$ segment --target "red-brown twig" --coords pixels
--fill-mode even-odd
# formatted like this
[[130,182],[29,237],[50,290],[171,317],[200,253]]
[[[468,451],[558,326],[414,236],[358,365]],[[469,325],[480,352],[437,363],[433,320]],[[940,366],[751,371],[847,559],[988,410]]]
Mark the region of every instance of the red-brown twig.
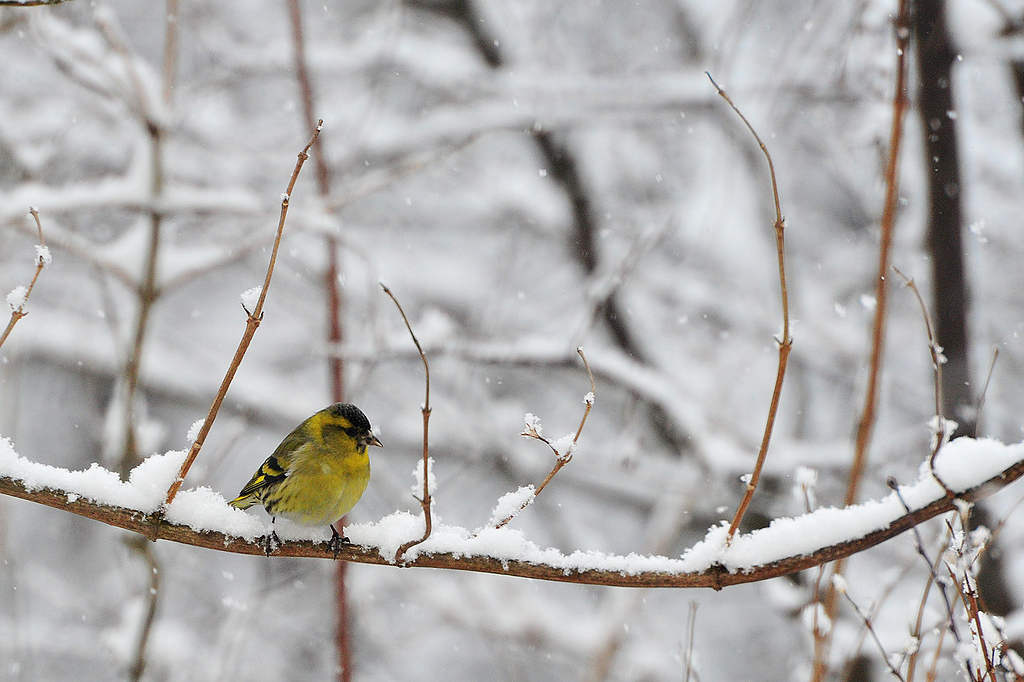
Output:
[[0,347],[4,343],[19,320],[28,314],[24,309],[25,304],[35,285],[42,270],[49,261],[49,257],[38,212],[35,207],[30,207],[29,211],[36,222],[40,244],[37,248],[37,255],[36,270],[17,307],[13,308],[10,320],[0,337]]
[[754,137],[766,158],[769,170],[773,194],[776,219],[774,224],[781,294],[783,325],[781,337],[777,339],[779,353],[776,378],[762,440],[754,469],[746,483],[745,493],[730,525],[726,540],[727,544],[737,531],[756,490],[766,458],[780,402],[782,387],[792,343],[785,265],[784,232],[786,224],[782,214],[777,182],[773,161],[764,143],[754,128],[724,90],[720,87],[708,73],[708,77],[720,95],[740,118]]
[[[350,682],[353,674],[353,656],[350,632],[350,621],[346,587],[348,563],[343,561],[335,564],[335,601],[336,609],[335,646],[338,661],[337,682]],[[286,0],[291,28],[294,66],[302,103],[302,111],[307,128],[312,128],[316,119],[312,84],[307,62],[301,6],[298,0]],[[327,234],[324,241],[327,264],[323,275],[326,308],[327,332],[327,341],[333,348],[342,342],[341,295],[338,278],[338,238],[333,234]],[[331,173],[323,149],[323,139],[318,137],[314,145],[314,165],[318,191],[325,203],[331,191]],[[342,402],[345,396],[344,383],[344,364],[342,358],[336,355],[328,357],[329,386],[333,402]]]
[[[865,400],[857,430],[854,453],[843,503],[849,505],[856,502],[858,491],[866,470],[867,452],[874,426],[885,334],[887,303],[887,282],[893,233],[898,203],[898,161],[903,138],[903,126],[908,105],[907,94],[907,58],[910,46],[911,28],[908,0],[899,0],[898,14],[895,23],[896,53],[896,78],[892,105],[893,113],[885,175],[886,190],[880,224],[881,235],[876,283],[876,302],[872,333],[872,348]],[[811,682],[823,682],[828,672],[827,660],[830,638],[826,637],[823,641],[815,643],[815,655]],[[832,620],[836,617],[838,606],[835,591],[831,588],[827,591],[825,602],[826,613]],[[842,575],[845,564],[841,559],[835,564],[834,575]]]
[[395,562],[401,562],[404,555],[410,548],[423,542],[430,536],[432,529],[430,479],[430,467],[428,430],[431,411],[429,399],[430,395],[430,386],[429,367],[426,356],[401,305],[388,286],[381,283],[382,289],[395,303],[418,351],[425,370],[425,400],[421,407],[423,427],[422,459],[423,465],[423,494],[421,498],[417,498],[423,511],[425,522],[424,533],[421,538],[408,541],[400,546],[396,553]]
[[591,391],[584,397],[585,409],[579,425],[575,432],[571,444],[561,453],[553,442],[542,436],[536,423],[528,418],[526,430],[520,434],[525,437],[536,439],[548,445],[555,455],[555,463],[552,469],[545,478],[526,500],[521,503],[516,509],[494,526],[500,528],[506,525],[525,508],[531,504],[553,478],[572,458],[576,445],[593,405],[596,389],[595,381],[582,347],[578,347],[577,352],[583,361],[591,386]]
[[324,121],[320,120],[310,140],[300,153],[285,192],[282,196],[279,223],[264,282],[257,302],[252,311],[246,310],[248,316],[245,331],[207,416],[180,469],[177,477],[170,487],[166,496],[165,505],[169,505],[177,494],[189,469],[197,456],[212,426],[232,380],[257,329],[262,320],[264,303],[272,277],[287,215],[291,194],[305,160],[309,157],[309,151],[321,130]]

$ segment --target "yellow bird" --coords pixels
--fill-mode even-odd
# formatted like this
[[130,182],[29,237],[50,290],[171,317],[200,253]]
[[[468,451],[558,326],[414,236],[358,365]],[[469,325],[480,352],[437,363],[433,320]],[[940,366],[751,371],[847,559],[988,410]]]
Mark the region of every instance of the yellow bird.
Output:
[[[293,430],[259,468],[230,505],[242,510],[260,503],[272,517],[272,526],[277,515],[303,525],[331,525],[332,536],[329,546],[337,553],[340,546],[348,541],[333,524],[350,511],[362,496],[370,477],[370,467],[367,449],[369,445],[382,446],[380,440],[373,434],[369,421],[360,409],[350,404],[336,403],[312,415]],[[266,549],[268,556],[280,541],[273,530],[266,540]]]

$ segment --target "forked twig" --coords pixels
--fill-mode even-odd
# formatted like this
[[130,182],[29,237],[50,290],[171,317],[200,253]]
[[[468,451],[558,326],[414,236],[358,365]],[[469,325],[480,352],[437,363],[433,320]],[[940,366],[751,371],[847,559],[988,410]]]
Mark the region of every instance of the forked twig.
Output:
[[548,445],[555,455],[555,463],[552,469],[538,487],[510,513],[494,526],[500,528],[506,525],[524,509],[531,504],[558,472],[563,467],[571,461],[578,440],[594,403],[596,388],[595,381],[582,347],[577,347],[577,352],[583,361],[591,386],[591,391],[584,397],[585,409],[580,423],[573,436],[571,443],[566,447],[564,452],[560,452],[558,443],[549,440],[541,434],[538,420],[528,414],[526,430],[520,435],[526,437],[536,439]]
[[902,279],[905,286],[912,290],[920,306],[927,334],[929,350],[931,356],[934,372],[934,394],[936,422],[933,436],[934,440],[929,460],[929,466],[932,476],[942,486],[946,493],[952,495],[956,495],[936,473],[934,465],[937,455],[945,442],[948,435],[946,426],[947,422],[943,415],[942,388],[942,364],[946,361],[942,354],[942,349],[935,340],[930,316],[926,305],[914,280],[903,274],[895,265],[892,270]]
[[[35,285],[42,270],[50,261],[50,255],[44,237],[38,210],[34,207],[30,207],[29,211],[36,223],[40,242],[37,248],[37,256],[36,269],[28,287],[24,289],[17,306],[13,306],[13,299],[11,299],[13,309],[10,320],[0,337],[0,347],[4,343],[19,320],[28,314],[24,309],[25,304]],[[12,293],[18,292],[21,287],[17,287]]]
[[310,140],[300,153],[285,192],[282,196],[279,223],[264,282],[257,302],[252,311],[246,310],[248,316],[244,333],[234,356],[203,424],[166,496],[165,506],[171,503],[179,490],[188,471],[193,463],[209,432],[236,372],[255,333],[262,320],[264,303],[272,277],[287,215],[291,195],[301,169],[305,161],[309,156],[309,151],[322,129],[323,121],[319,120]]
[[714,80],[708,72],[709,79],[720,95],[740,118],[754,137],[767,160],[772,187],[776,217],[774,228],[776,240],[783,323],[781,338],[776,339],[779,350],[777,373],[764,432],[754,469],[746,483],[745,493],[730,525],[726,538],[728,544],[736,532],[754,495],[766,458],[780,402],[782,387],[792,343],[785,265],[784,232],[786,224],[782,214],[777,182],[773,161],[764,143],[752,125],[727,94]]
[[431,410],[429,401],[430,391],[429,365],[425,354],[401,305],[389,287],[381,283],[382,289],[392,300],[396,305],[418,351],[425,369],[425,399],[421,409],[423,424],[423,439],[422,450],[423,472],[423,494],[421,498],[417,498],[423,511],[425,522],[424,535],[419,539],[407,541],[398,548],[395,558],[395,562],[401,562],[404,555],[410,548],[427,540],[432,530],[430,475],[429,441],[428,436]]

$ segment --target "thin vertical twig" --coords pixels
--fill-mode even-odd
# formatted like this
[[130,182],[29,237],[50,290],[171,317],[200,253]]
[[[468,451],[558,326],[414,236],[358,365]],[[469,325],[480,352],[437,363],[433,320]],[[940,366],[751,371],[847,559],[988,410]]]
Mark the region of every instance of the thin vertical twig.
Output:
[[767,148],[755,129],[725,91],[714,80],[710,74],[706,72],[709,79],[719,94],[740,118],[756,140],[767,161],[771,181],[776,219],[773,227],[775,233],[779,275],[783,324],[781,338],[776,339],[779,352],[776,378],[762,440],[754,469],[746,483],[745,493],[738,507],[727,533],[726,542],[730,542],[740,524],[755,493],[767,455],[781,398],[782,386],[793,341],[790,332],[790,319],[785,264],[784,232],[786,225],[782,213],[777,181],[773,161]]
[[311,139],[299,154],[285,193],[282,195],[279,222],[276,235],[263,285],[260,292],[257,303],[252,311],[246,311],[248,315],[246,327],[239,345],[203,424],[166,496],[165,506],[172,502],[182,484],[187,473],[205,441],[236,372],[255,333],[262,320],[264,304],[272,277],[287,215],[291,194],[305,160],[309,158],[309,150],[321,131],[323,122],[319,120]]
[[[876,300],[868,381],[863,407],[857,430],[854,453],[844,499],[846,505],[854,504],[866,469],[867,453],[875,422],[885,335],[887,304],[887,280],[894,227],[898,205],[898,161],[903,139],[903,130],[906,113],[909,103],[907,97],[907,66],[911,35],[909,0],[899,0],[898,12],[894,26],[896,45],[896,75],[892,106],[893,113],[885,175],[886,190],[880,225],[881,231],[878,265],[875,284]],[[823,682],[828,672],[827,658],[831,640],[830,633],[815,643],[812,682]],[[834,620],[838,610],[838,603],[835,590],[830,586],[827,590],[824,604],[827,617]],[[841,559],[836,562],[833,574],[842,576],[846,562]]]
[[417,498],[421,505],[425,520],[425,526],[424,533],[421,538],[409,541],[401,545],[397,551],[395,559],[396,563],[400,563],[404,555],[410,548],[423,542],[430,536],[432,530],[431,507],[429,441],[429,420],[431,412],[430,403],[430,384],[429,365],[425,354],[401,305],[389,287],[381,283],[382,289],[394,302],[418,351],[425,370],[425,398],[421,408],[423,427],[422,460],[423,464],[423,494],[421,498]]
[[921,310],[926,330],[928,345],[934,372],[934,404],[936,425],[933,437],[932,449],[929,459],[929,466],[932,476],[943,488],[947,494],[954,496],[955,492],[949,488],[935,470],[935,460],[947,437],[947,421],[943,415],[942,364],[946,361],[942,354],[942,349],[938,344],[934,336],[932,322],[923,298],[913,279],[906,276],[894,265],[893,270],[903,281],[905,286],[911,289],[915,296]]
[[28,314],[24,308],[42,270],[49,261],[49,256],[38,211],[35,207],[30,207],[29,212],[35,220],[38,231],[40,245],[37,247],[36,268],[32,278],[18,306],[12,310],[10,321],[0,336],[0,347],[6,341],[18,321]]

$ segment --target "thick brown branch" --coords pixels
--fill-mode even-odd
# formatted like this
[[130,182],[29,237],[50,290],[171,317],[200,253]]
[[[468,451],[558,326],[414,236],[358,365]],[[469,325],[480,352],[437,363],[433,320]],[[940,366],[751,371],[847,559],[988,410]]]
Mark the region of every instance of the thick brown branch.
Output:
[[[937,515],[956,509],[956,499],[973,501],[984,498],[1024,475],[1024,460],[1015,463],[997,475],[954,498],[947,494],[922,508],[898,517],[886,527],[856,538],[821,548],[809,554],[789,557],[752,568],[746,572],[731,573],[720,565],[699,572],[681,573],[646,571],[633,574],[604,570],[567,571],[564,567],[484,556],[459,556],[449,553],[422,554],[401,563],[405,567],[438,568],[505,575],[551,581],[626,587],[720,588],[731,585],[757,582],[790,574],[853,555],[886,541]],[[30,489],[19,480],[0,476],[0,494],[6,494],[94,519],[103,523],[160,539],[226,552],[265,556],[264,546],[258,541],[253,542],[214,531],[199,531],[152,517],[135,510],[99,504],[61,490],[48,488]],[[306,541],[285,542],[273,555],[331,559],[335,552],[325,544]],[[345,561],[381,565],[395,565],[374,548],[354,545],[343,547],[336,556]]]

